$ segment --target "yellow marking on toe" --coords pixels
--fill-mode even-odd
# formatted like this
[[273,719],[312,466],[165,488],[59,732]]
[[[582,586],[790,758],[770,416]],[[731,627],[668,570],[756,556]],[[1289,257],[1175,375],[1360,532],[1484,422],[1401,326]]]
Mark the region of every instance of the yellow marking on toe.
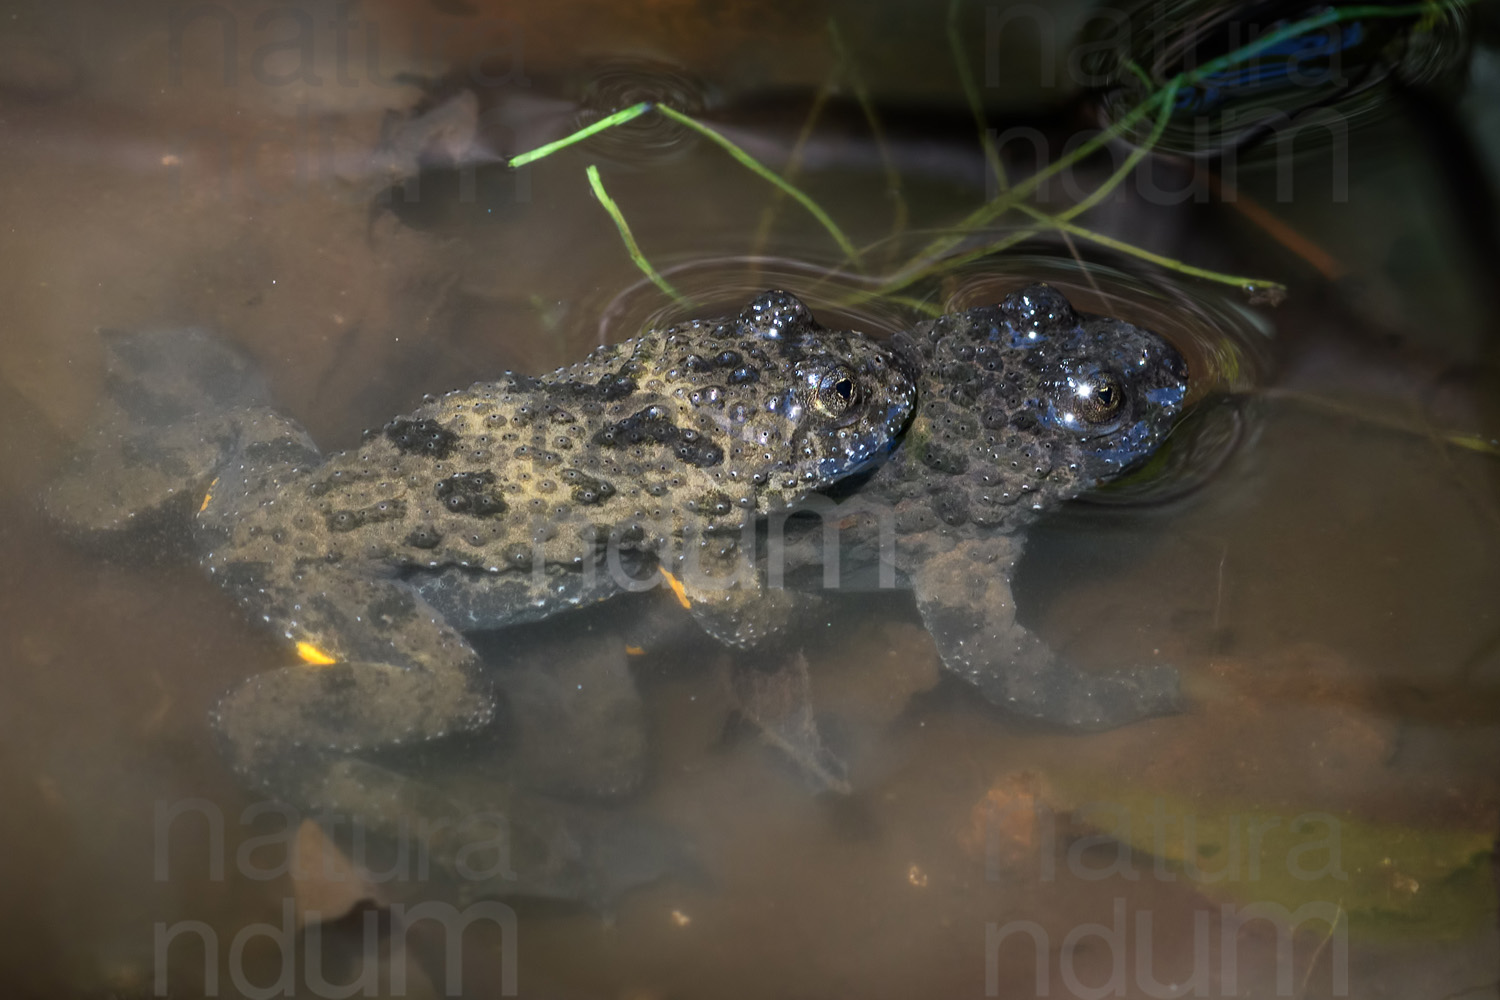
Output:
[[212,490],[217,484],[220,478],[216,477],[209,485],[208,490],[205,494],[198,513],[202,513],[206,509],[212,498]]
[[300,658],[307,664],[311,666],[324,666],[336,664],[338,660],[332,656],[311,643],[299,640],[296,644],[296,650]]
[[681,582],[667,570],[659,568],[659,571],[683,608],[690,609],[691,603]]
[[627,655],[634,656],[639,656],[644,655],[645,651],[642,647],[627,644],[625,648]]

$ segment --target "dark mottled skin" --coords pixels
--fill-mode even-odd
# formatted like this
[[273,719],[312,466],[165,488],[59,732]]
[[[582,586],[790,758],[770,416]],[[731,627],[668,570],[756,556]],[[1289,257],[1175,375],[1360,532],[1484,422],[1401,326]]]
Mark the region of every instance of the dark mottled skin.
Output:
[[[301,806],[358,806],[342,799],[343,775],[374,755],[486,726],[494,710],[493,695],[461,630],[545,613],[556,577],[616,560],[624,566],[676,568],[710,628],[741,603],[765,603],[758,577],[739,572],[738,535],[765,514],[789,509],[887,452],[909,419],[916,392],[904,364],[862,335],[823,330],[795,297],[770,291],[736,317],[685,323],[596,351],[580,364],[538,377],[511,375],[439,397],[367,436],[359,449],[322,458],[301,427],[270,410],[237,361],[191,330],[113,342],[110,399],[93,442],[48,497],[53,514],[74,528],[113,529],[183,514],[193,517],[195,544],[206,569],[254,615],[323,664],[290,666],[253,676],[224,698],[215,716],[232,764],[248,779]],[[242,386],[226,406],[193,390],[203,371],[177,372],[178,360],[201,355],[203,367],[228,366],[225,385]],[[445,596],[465,601],[467,621],[450,622],[417,590],[421,580],[441,577]],[[588,588],[573,583],[555,604],[575,603]]]
[[[1044,511],[1117,477],[1156,450],[1181,415],[1190,373],[1176,349],[1155,334],[1115,319],[1077,313],[1058,291],[1040,283],[1014,292],[998,303],[924,322],[892,339],[891,346],[917,375],[919,409],[891,457],[866,477],[849,477],[833,490],[841,503],[812,498],[824,525],[840,525],[834,540],[805,515],[787,524],[782,545],[762,549],[774,582],[779,576],[794,588],[734,607],[737,622],[784,621],[801,599],[794,591],[819,585],[832,541],[846,582],[867,586],[870,569],[879,569],[883,586],[909,585],[947,668],[975,684],[987,699],[1020,716],[1077,729],[1108,728],[1179,708],[1177,674],[1168,666],[1124,666],[1104,672],[1086,672],[1060,660],[1016,619],[1010,581],[1029,527]],[[419,586],[450,618],[463,619],[482,591],[440,573]],[[507,623],[491,602],[481,607],[490,626]],[[617,591],[607,579],[585,596],[595,599]],[[576,587],[576,573],[555,586]]]
[[[918,410],[900,446],[868,477],[850,477],[835,488],[840,504],[813,499],[825,525],[838,524],[842,571],[858,585],[878,566],[887,585],[910,585],[946,667],[975,684],[987,699],[1021,716],[1078,729],[1105,729],[1180,707],[1176,672],[1167,666],[1127,667],[1088,673],[1060,660],[1016,620],[1010,578],[1023,550],[1026,530],[1046,510],[1113,479],[1155,451],[1181,415],[1189,374],[1178,351],[1151,332],[1111,318],[1077,313],[1060,293],[1045,285],[1031,285],[997,303],[928,321],[892,339],[891,346],[918,375]],[[453,620],[508,624],[504,609],[530,609],[524,593],[497,601],[451,570],[417,582],[423,594]],[[804,517],[787,525],[779,560],[775,548],[761,553],[794,589],[817,587],[828,558],[825,533]],[[732,612],[741,629],[762,621],[756,636],[774,630],[803,599],[793,592],[770,590],[766,599],[740,602]],[[555,577],[548,607],[619,592],[608,577],[586,593],[578,592],[580,574]]]
[[[1156,335],[1118,320],[1076,313],[1059,291],[1032,284],[996,304],[944,316],[897,336],[891,344],[918,372],[919,407],[899,449],[868,478],[839,488],[854,495],[838,508],[851,561],[891,565],[914,589],[922,618],[937,643],[945,666],[976,684],[987,699],[1020,715],[1077,728],[1106,728],[1177,708],[1177,674],[1165,665],[1088,673],[1062,662],[1016,620],[1010,582],[1027,527],[1049,508],[1110,480],[1157,448],[1180,415],[1188,381],[1187,365],[1175,349]],[[805,539],[793,542],[787,557],[789,569],[822,560]],[[880,546],[881,524],[894,545]]]

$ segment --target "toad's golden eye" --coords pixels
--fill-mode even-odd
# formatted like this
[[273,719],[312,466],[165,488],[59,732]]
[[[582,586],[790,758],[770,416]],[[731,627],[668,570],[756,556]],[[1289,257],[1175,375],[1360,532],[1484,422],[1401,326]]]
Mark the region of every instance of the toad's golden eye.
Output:
[[1123,406],[1125,395],[1123,387],[1117,377],[1108,373],[1098,373],[1076,385],[1077,413],[1090,424],[1104,423],[1114,418]]
[[857,403],[859,398],[858,386],[849,370],[842,367],[836,367],[823,375],[814,392],[813,404],[818,411],[829,417],[837,417],[845,413]]

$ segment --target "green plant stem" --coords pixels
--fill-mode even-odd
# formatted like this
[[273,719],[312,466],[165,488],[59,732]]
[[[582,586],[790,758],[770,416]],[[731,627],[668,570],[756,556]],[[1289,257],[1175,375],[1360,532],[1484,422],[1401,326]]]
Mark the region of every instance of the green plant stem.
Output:
[[1159,141],[1171,117],[1174,99],[1180,84],[1174,79],[1164,88],[1161,109],[1151,132],[1145,143],[1134,147],[1119,168],[1087,197],[1054,216],[1048,216],[1065,222],[1087,211],[1108,197],[1133,171],[1139,163]]
[[829,233],[849,260],[858,266],[860,258],[857,249],[832,219],[806,194],[760,163],[720,133],[665,105],[656,105],[658,112],[699,133],[722,148],[739,163],[779,189],[802,205]]
[[[834,89],[837,76],[831,75],[820,88],[797,136],[788,157],[782,176],[790,183],[800,172],[804,149]],[[757,257],[762,255],[777,215],[787,196],[778,188],[773,190],[762,212],[750,246],[750,256]]]
[[883,296],[883,300],[892,304],[901,306],[916,313],[932,318],[938,318],[945,312],[942,307],[933,302],[913,297],[897,295]]
[[1268,388],[1257,393],[1262,398],[1288,401],[1342,415],[1374,427],[1428,439],[1441,444],[1481,454],[1491,458],[1500,458],[1500,441],[1485,438],[1475,433],[1443,430],[1423,424],[1416,424],[1393,418],[1383,413],[1377,414],[1341,401],[1294,389]]
[[903,193],[900,173],[895,164],[884,130],[857,65],[844,43],[835,19],[829,18],[829,33],[840,65],[869,128],[882,164],[888,196],[894,200],[892,230],[889,236],[892,248],[906,228],[909,218],[909,209]]
[[1081,238],[1139,258],[1180,273],[1246,289],[1285,292],[1286,286],[1277,282],[1252,277],[1231,275],[1193,266],[1152,252],[1128,243],[1059,219],[1054,221],[1055,225],[1063,231]]
[[[1201,269],[1075,225],[1069,221],[1105,200],[1158,143],[1171,117],[1177,91],[1244,62],[1286,40],[1338,22],[1366,18],[1435,16],[1446,10],[1469,5],[1472,0],[1390,6],[1365,5],[1329,9],[1273,31],[1236,50],[1172,77],[1096,136],[1014,186],[1007,187],[1002,164],[985,127],[982,104],[956,30],[960,0],[951,0],[948,12],[949,39],[970,108],[980,132],[986,161],[1004,190],[926,246],[878,288],[856,294],[858,300],[886,296],[921,279],[1014,246],[1050,227],[1184,274],[1243,287],[1285,290],[1279,283]],[[759,162],[719,132],[671,108],[651,102],[642,102],[614,113],[559,140],[511,158],[510,167],[525,165],[654,110],[712,141],[745,167],[797,202],[823,226],[851,262],[860,267],[861,254],[823,208],[797,187]],[[1158,111],[1150,135],[1133,149],[1127,160],[1086,198],[1058,214],[1049,214],[1023,201],[1047,181],[1125,135],[1154,110]],[[590,186],[617,226],[633,261],[658,287],[678,301],[686,301],[645,259],[620,210],[604,190],[595,165],[587,167]],[[950,256],[972,233],[1015,208],[1032,218],[1034,223],[971,252]],[[859,99],[882,147],[883,137],[851,63],[849,69]],[[1148,88],[1151,81],[1139,67],[1129,62],[1126,67]],[[888,156],[884,153],[889,184],[900,183]],[[829,26],[841,58],[848,62],[835,25]]]
[[918,270],[906,270],[880,284],[877,288],[857,294],[857,301],[886,297],[917,282],[1003,251],[1034,237],[1048,226],[1032,224],[997,240],[970,251],[955,255],[949,254]]
[[[1405,17],[1432,11],[1435,4],[1423,3],[1391,7],[1367,6],[1334,8],[1282,27],[1240,48],[1172,78],[1092,139],[975,210],[953,227],[949,234],[929,243],[893,279],[892,287],[902,287],[931,270],[931,266],[960,244],[972,232],[1018,206],[1043,183],[1132,130],[1141,119],[1165,102],[1164,115],[1169,119],[1171,106],[1168,95],[1185,86],[1191,86],[1206,77],[1252,58],[1280,42],[1339,21],[1379,17]],[[1113,188],[1103,185],[1095,194],[1093,203],[1107,196]],[[1457,0],[1444,6],[1465,6],[1470,0]],[[1147,143],[1140,154],[1149,153],[1153,144]],[[1142,76],[1138,67],[1130,67],[1137,76]]]
[[1158,92],[1145,100],[1098,135],[1082,144],[1070,154],[1056,161],[1010,188],[1002,195],[981,206],[955,226],[951,234],[934,241],[921,251],[911,264],[926,264],[938,259],[962,242],[971,231],[987,224],[1006,212],[1018,206],[1043,183],[1100,149],[1129,130],[1160,101],[1163,92]]
[[[1008,207],[1019,208],[1038,222],[1039,226],[1027,227],[997,242],[955,258],[947,255],[960,242],[955,239],[934,265],[912,271],[910,267],[880,286],[881,291],[893,291],[951,266],[959,266],[1024,241],[1047,227],[1099,242],[1098,235],[1086,230],[1071,230],[1063,224],[1098,204],[1114,190],[1149,152],[1164,130],[1170,118],[1172,103],[1179,85],[1176,79],[1154,97],[1162,105],[1148,142],[1135,148],[1120,167],[1085,199],[1054,217],[1017,199],[996,199],[1009,201]],[[1034,189],[1039,174],[1008,192],[1012,195],[1023,190],[1028,184]],[[978,106],[973,105],[976,115],[983,115]],[[1189,268],[1183,263],[1179,268]]]
[[950,0],[947,15],[947,30],[950,52],[979,135],[982,152],[1001,192],[1006,192],[1009,187],[1008,178],[1002,162],[990,136],[981,98],[966,56],[958,28],[958,15],[963,0]]
[[1039,211],[1029,206],[1022,206],[1022,210],[1031,215],[1036,223],[1021,228],[997,240],[961,254],[948,256],[931,267],[882,283],[878,288],[855,294],[849,303],[884,297],[891,298],[891,293],[918,281],[999,253],[1036,236],[1048,228],[1148,261],[1169,270],[1218,283],[1245,289],[1286,292],[1283,284],[1265,279],[1228,274],[1197,267],[1147,250]]
[[614,222],[632,260],[647,278],[675,301],[683,303],[689,301],[658,273],[645,257],[633,235],[619,207],[605,191],[596,165],[590,163],[585,170],[593,193]]
[[637,118],[654,108],[653,102],[642,102],[628,108],[620,110],[585,127],[563,138],[516,156],[509,160],[508,165],[514,168],[539,160],[555,152],[584,140],[595,134]]

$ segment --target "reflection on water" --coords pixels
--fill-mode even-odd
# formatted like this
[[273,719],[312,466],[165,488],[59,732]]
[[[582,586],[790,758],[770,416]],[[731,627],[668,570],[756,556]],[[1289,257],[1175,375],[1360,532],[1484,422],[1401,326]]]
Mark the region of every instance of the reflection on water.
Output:
[[1169,4],[1139,3],[1122,11],[1106,8],[1091,14],[1083,42],[1085,71],[1107,92],[1104,107],[1106,121],[1120,120],[1147,95],[1142,76],[1156,88],[1178,73],[1207,66],[1244,44],[1263,42],[1254,61],[1216,68],[1178,94],[1161,142],[1172,151],[1197,156],[1222,156],[1240,145],[1280,133],[1307,134],[1309,149],[1328,154],[1332,135],[1370,124],[1391,112],[1385,86],[1395,79],[1410,87],[1452,86],[1464,75],[1469,52],[1468,23],[1472,15],[1461,6],[1409,9],[1401,17],[1353,16],[1338,20],[1327,18],[1298,31],[1289,26],[1328,12],[1328,8],[1292,3],[1234,4],[1212,1]]
[[[708,314],[764,284],[786,285],[830,320],[889,335],[933,304],[953,309],[1043,277],[1079,304],[1167,334],[1222,396],[1181,447],[1106,504],[1073,504],[1035,527],[1015,578],[1020,618],[1081,667],[1167,662],[1182,670],[1190,711],[1088,737],[1017,725],[942,674],[908,593],[833,594],[801,643],[818,730],[847,764],[852,796],[815,796],[732,704],[729,653],[693,630],[664,590],[487,639],[486,653],[529,685],[590,673],[582,649],[624,644],[649,734],[643,783],[618,803],[578,795],[531,809],[513,793],[515,759],[470,751],[428,762],[455,795],[520,817],[513,845],[477,836],[472,868],[504,881],[505,851],[604,852],[621,879],[669,876],[596,908],[519,898],[477,920],[462,949],[463,993],[580,996],[949,995],[1446,995],[1493,988],[1499,954],[1490,851],[1499,828],[1500,514],[1492,315],[1477,310],[1434,162],[1376,85],[1360,90],[1346,186],[1284,185],[1274,170],[1236,180],[1303,243],[1234,202],[1167,206],[1126,188],[1078,221],[1182,259],[1292,284],[1279,310],[1145,266],[1078,267],[1065,240],[933,278],[895,301],[855,301],[867,278],[845,276],[826,231],[787,201],[766,219],[768,189],[708,142],[675,143],[670,157],[586,145],[526,167],[524,184],[493,161],[570,128],[585,80],[627,79],[621,100],[696,92],[731,120],[740,104],[784,109],[756,135],[756,154],[783,168],[836,58],[821,15],[749,6],[492,10],[478,3],[365,3],[342,32],[325,6],[200,6],[190,23],[173,4],[24,6],[0,31],[0,177],[11,194],[0,249],[8,334],[0,351],[0,414],[10,431],[0,472],[0,784],[10,805],[0,821],[0,980],[17,995],[203,995],[206,950],[219,995],[257,995],[284,973],[315,996],[358,979],[366,931],[392,942],[378,993],[442,996],[447,961],[438,924],[396,935],[389,914],[429,898],[478,901],[331,830],[343,851],[370,868],[341,882],[328,874],[293,817],[245,794],[220,762],[205,713],[245,676],[284,665],[282,648],[166,548],[107,559],[54,537],[34,503],[100,394],[100,329],[205,325],[254,359],[281,406],[334,451],[422,397],[506,370],[547,371],[646,324],[693,313],[642,282],[582,175],[595,158],[647,257]],[[902,98],[941,106],[943,122],[965,121],[964,97],[947,73],[942,16],[926,7],[837,9],[842,36],[894,134],[910,233],[894,237],[891,186],[869,134],[850,128],[796,179],[860,245],[905,245],[962,217],[985,197],[981,148],[964,133],[922,134]],[[1316,37],[1422,82],[1410,60],[1465,20],[1401,21],[1352,39],[1349,22]],[[977,7],[961,11],[984,100],[998,109],[1003,47],[1076,37],[1069,12],[1030,42]],[[296,908],[336,911],[365,896],[389,903],[383,924],[357,912],[297,945]],[[388,210],[370,204],[397,164],[452,173]],[[1195,96],[1197,113],[1289,95],[1240,81]],[[1065,138],[1078,119],[1038,97],[1026,125]],[[1459,79],[1465,41],[1445,35],[1426,62]],[[1228,24],[1167,3],[1164,16],[1222,34]],[[1337,258],[1345,279],[1318,279],[1305,242]],[[403,134],[385,116],[415,108],[439,112]],[[491,202],[463,202],[471,161]],[[1291,96],[1339,110],[1312,86]],[[670,66],[667,92],[640,82]],[[567,772],[564,739],[545,765]],[[1187,59],[1179,44],[1150,73]]]

